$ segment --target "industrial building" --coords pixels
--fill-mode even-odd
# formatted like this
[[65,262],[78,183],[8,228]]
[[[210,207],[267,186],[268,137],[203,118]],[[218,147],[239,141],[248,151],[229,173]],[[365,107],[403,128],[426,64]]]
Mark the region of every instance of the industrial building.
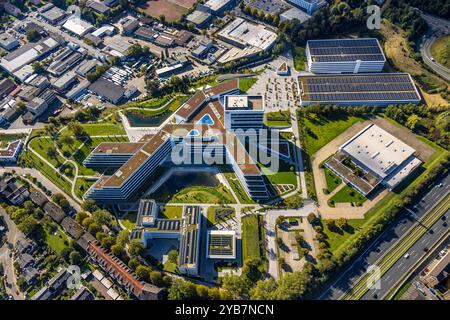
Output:
[[17,39],[6,33],[2,33],[1,35],[0,33],[0,47],[6,50],[10,51],[14,49],[19,46],[19,43]]
[[71,48],[65,47],[53,60],[52,58],[52,63],[48,66],[47,71],[52,75],[58,77],[65,73],[78,63],[83,57],[83,56],[80,52],[72,50]]
[[76,35],[80,37],[82,37],[86,34],[94,29],[94,26],[88,22],[81,19],[75,16],[70,16],[67,20],[63,25],[62,27],[71,33]]
[[374,38],[365,38],[361,39],[341,39],[319,40],[309,40],[306,46],[305,53],[307,58],[308,70],[314,73],[359,73],[382,72],[386,59],[378,40]]
[[116,84],[103,78],[100,78],[89,86],[89,91],[106,100],[114,104],[116,104],[120,102],[124,96],[125,90],[122,86]]
[[49,37],[35,43],[28,43],[4,56],[1,60],[0,66],[4,69],[9,73],[13,75],[25,66],[43,57],[48,54],[59,46],[59,42],[57,42],[54,38]]
[[306,106],[312,104],[351,105],[386,106],[392,104],[420,103],[421,97],[410,75],[406,73],[381,73],[377,74],[328,75],[307,75],[298,77],[300,96],[300,102],[301,106]]
[[203,4],[198,6],[197,9],[201,6],[204,8],[208,9],[210,13],[216,15],[216,16],[221,15],[225,12],[224,11],[228,10],[232,8],[236,2],[235,0],[208,0]]
[[331,170],[361,193],[366,196],[381,183],[389,189],[393,189],[413,172],[417,168],[421,165],[422,161],[415,156],[416,151],[399,139],[375,124],[370,124],[351,138],[341,146],[339,148],[338,152],[325,162],[325,166]]
[[210,21],[211,21],[212,17],[210,13],[198,10],[195,10],[187,16],[185,17],[186,21],[193,23],[196,27],[201,28],[205,27]]
[[258,48],[264,51],[268,51],[275,43],[277,37],[276,33],[269,30],[260,25],[248,21],[241,18],[236,18],[217,34],[218,38],[235,46],[242,49],[249,46]]
[[46,21],[51,24],[55,25],[66,17],[66,12],[50,3],[47,5],[42,7],[40,11],[40,16]]

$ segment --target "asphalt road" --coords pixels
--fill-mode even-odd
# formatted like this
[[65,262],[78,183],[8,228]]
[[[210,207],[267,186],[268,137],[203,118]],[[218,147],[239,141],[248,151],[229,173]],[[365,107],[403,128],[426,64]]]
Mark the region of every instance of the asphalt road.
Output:
[[420,49],[424,63],[428,65],[435,72],[444,78],[450,81],[450,70],[437,62],[432,60],[430,49],[433,42],[436,38],[450,33],[450,21],[431,15],[421,12],[422,17],[426,20],[430,28],[430,30],[423,36],[422,43]]
[[[410,207],[402,211],[398,219],[394,222],[352,263],[340,277],[334,280],[332,284],[327,287],[319,297],[322,300],[337,300],[346,292],[350,290],[366,272],[367,268],[372,265],[386,252],[392,249],[409,229],[418,224],[418,221],[442,198],[450,193],[450,175],[448,174],[436,182],[436,185],[443,183],[442,187],[436,186],[425,195],[414,207]],[[410,250],[417,250],[416,255],[409,258],[411,265],[420,258],[419,252],[423,249],[420,246]],[[385,277],[380,286],[383,288],[383,281],[387,281],[385,286],[387,291],[390,283],[395,283],[395,277],[391,274],[392,280]],[[428,240],[427,244],[423,243],[423,245],[431,246],[435,236],[437,237],[442,230],[438,229],[435,235],[429,235],[433,237]],[[395,264],[394,270],[399,267]],[[397,269],[401,273],[403,269]],[[422,240],[421,238],[418,243],[420,244]],[[377,296],[382,296],[380,292]],[[408,268],[406,264],[404,268]]]

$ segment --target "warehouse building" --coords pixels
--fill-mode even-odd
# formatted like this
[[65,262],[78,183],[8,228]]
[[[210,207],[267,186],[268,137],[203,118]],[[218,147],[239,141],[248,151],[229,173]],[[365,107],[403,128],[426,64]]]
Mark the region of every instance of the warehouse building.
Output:
[[81,19],[75,16],[72,16],[67,19],[67,21],[63,24],[63,28],[70,32],[71,33],[76,35],[80,37],[82,37],[89,32],[91,32],[94,28],[94,26],[88,22]]
[[339,148],[338,152],[325,162],[325,166],[331,170],[361,193],[367,195],[375,189],[379,184],[382,184],[391,190],[410,175],[413,171],[421,165],[422,161],[415,156],[416,151],[399,139],[383,129],[374,124],[370,124],[351,138]]
[[235,0],[208,0],[203,4],[199,4],[197,8],[197,9],[207,11],[217,16],[221,15],[225,12],[223,11],[229,10],[233,7],[236,2]]
[[114,83],[103,78],[100,78],[89,86],[89,91],[106,100],[114,104],[116,104],[120,102],[124,96],[125,90],[122,86],[117,85]]
[[241,18],[236,18],[217,34],[218,38],[239,48],[243,49],[249,46],[258,48],[264,51],[268,51],[275,43],[277,37],[276,33],[269,30],[260,25],[252,23]]
[[51,75],[58,77],[65,73],[78,63],[84,56],[79,52],[75,51],[70,48],[65,48],[53,59],[47,70]]
[[49,37],[35,43],[28,43],[4,56],[1,60],[0,66],[12,75],[27,65],[43,57],[48,54],[59,46],[59,43],[54,39]]
[[186,17],[186,21],[193,23],[196,27],[201,28],[205,27],[211,21],[212,17],[210,13],[198,10],[195,10]]
[[17,39],[6,33],[2,33],[1,35],[0,33],[0,47],[6,50],[10,51],[18,47],[19,45],[19,43]]
[[373,38],[365,38],[361,39],[341,39],[319,40],[308,40],[305,52],[306,54],[309,71],[315,73],[358,73],[381,72],[385,64],[386,59],[379,43],[377,39]]
[[51,24],[55,25],[66,17],[66,12],[63,10],[53,5],[49,6],[44,6],[40,11],[40,16],[46,21]]
[[412,103],[417,104],[421,102],[421,97],[410,75],[406,73],[382,73],[378,74],[329,75],[311,75],[299,76],[300,103],[302,107],[312,104],[349,105],[386,106],[392,104],[405,104]]

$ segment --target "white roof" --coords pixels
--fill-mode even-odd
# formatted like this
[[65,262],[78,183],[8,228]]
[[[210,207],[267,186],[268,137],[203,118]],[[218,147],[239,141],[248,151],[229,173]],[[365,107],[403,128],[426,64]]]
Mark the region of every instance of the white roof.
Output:
[[266,50],[272,46],[275,42],[277,37],[276,33],[264,28],[263,26],[257,24],[251,23],[241,18],[238,18],[234,20],[223,29],[219,33],[220,36],[248,45],[252,46],[257,47],[263,50]]
[[370,124],[359,132],[343,145],[339,148],[364,166],[383,179],[386,177],[415,153],[415,150],[400,140],[381,128],[374,124]]
[[210,8],[211,10],[216,11],[220,10],[220,9],[231,1],[232,0],[209,0],[203,5]]
[[72,16],[68,18],[68,20],[64,23],[63,28],[79,36],[81,36],[88,32],[94,28],[93,25],[88,22],[74,16]]

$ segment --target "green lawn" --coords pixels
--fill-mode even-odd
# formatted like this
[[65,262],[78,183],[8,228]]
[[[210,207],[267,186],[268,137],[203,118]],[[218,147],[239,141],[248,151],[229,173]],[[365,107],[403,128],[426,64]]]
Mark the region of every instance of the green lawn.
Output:
[[269,127],[274,126],[290,126],[291,124],[290,112],[288,111],[277,111],[279,112],[274,112],[266,113],[265,116],[265,125]]
[[55,147],[54,141],[50,138],[34,138],[34,139],[30,141],[29,146],[38,153],[55,167],[59,167],[65,160],[64,158],[59,155],[58,154],[51,158],[47,155],[47,150],[51,147]]
[[327,188],[329,192],[331,192],[335,189],[342,183],[342,179],[340,178],[330,170],[328,168],[324,168],[324,173],[326,178]]
[[351,187],[347,185],[346,185],[336,193],[329,201],[329,203],[333,203],[331,202],[334,201],[334,203],[348,203],[353,202],[362,204],[368,199],[362,195],[356,191],[356,190]]
[[239,88],[242,93],[245,93],[256,83],[257,79],[258,78],[248,77],[246,78],[239,78]]
[[94,124],[81,124],[81,125],[86,133],[91,136],[102,135],[125,135],[126,133],[121,123],[116,124],[110,123],[96,123]]
[[241,203],[248,204],[253,204],[256,202],[250,198],[238,179],[234,173],[230,172],[225,172],[222,174],[224,174],[229,184],[233,190],[237,197],[239,202]]
[[119,219],[123,226],[129,230],[130,230],[136,227],[137,212],[133,212],[135,213],[129,213],[123,218],[121,218]]
[[306,118],[301,115],[302,119],[300,121],[299,126],[305,126],[306,136],[306,149],[309,155],[312,156],[325,145],[338,136],[355,123],[366,120],[364,118],[355,116],[348,116],[344,115],[336,117],[333,119],[328,119],[318,116],[314,119],[310,119]]
[[78,178],[76,182],[75,188],[75,192],[80,199],[81,199],[84,194],[90,187],[92,185],[97,181],[95,180],[82,178]]
[[58,225],[56,232],[52,234],[49,226],[45,225],[43,227],[45,232],[45,236],[46,242],[56,253],[60,254],[63,249],[68,246],[66,244],[68,240],[68,236],[64,233],[60,227]]
[[202,203],[221,204],[236,203],[231,193],[224,185],[220,185],[217,187],[195,186],[187,187],[173,195],[162,195],[161,201],[169,203]]
[[225,220],[227,220],[232,218],[235,217],[235,209],[230,207],[222,206],[210,206],[207,211],[207,219],[209,223],[211,226],[216,224],[220,222],[221,221],[225,221],[223,220],[216,220],[216,210],[224,209],[227,210],[231,210],[232,212],[231,214],[227,216]]
[[242,245],[243,261],[250,257],[260,257],[259,235],[258,216],[254,214],[243,217],[241,220],[242,228]]
[[287,162],[279,160],[278,170],[274,172],[270,170],[270,168],[258,163],[258,165],[263,173],[272,185],[279,184],[293,184],[296,188],[297,184],[297,179],[295,173],[295,167]]
[[161,208],[161,212],[160,215],[162,218],[169,219],[180,219],[182,216],[183,207],[181,206],[168,206],[168,205]]
[[23,139],[27,136],[23,134],[0,134],[0,148],[5,147],[9,144],[7,143],[14,141],[18,139]]
[[294,66],[297,71],[303,71],[305,70],[306,56],[305,52],[305,48],[296,46],[293,47],[293,52]]

